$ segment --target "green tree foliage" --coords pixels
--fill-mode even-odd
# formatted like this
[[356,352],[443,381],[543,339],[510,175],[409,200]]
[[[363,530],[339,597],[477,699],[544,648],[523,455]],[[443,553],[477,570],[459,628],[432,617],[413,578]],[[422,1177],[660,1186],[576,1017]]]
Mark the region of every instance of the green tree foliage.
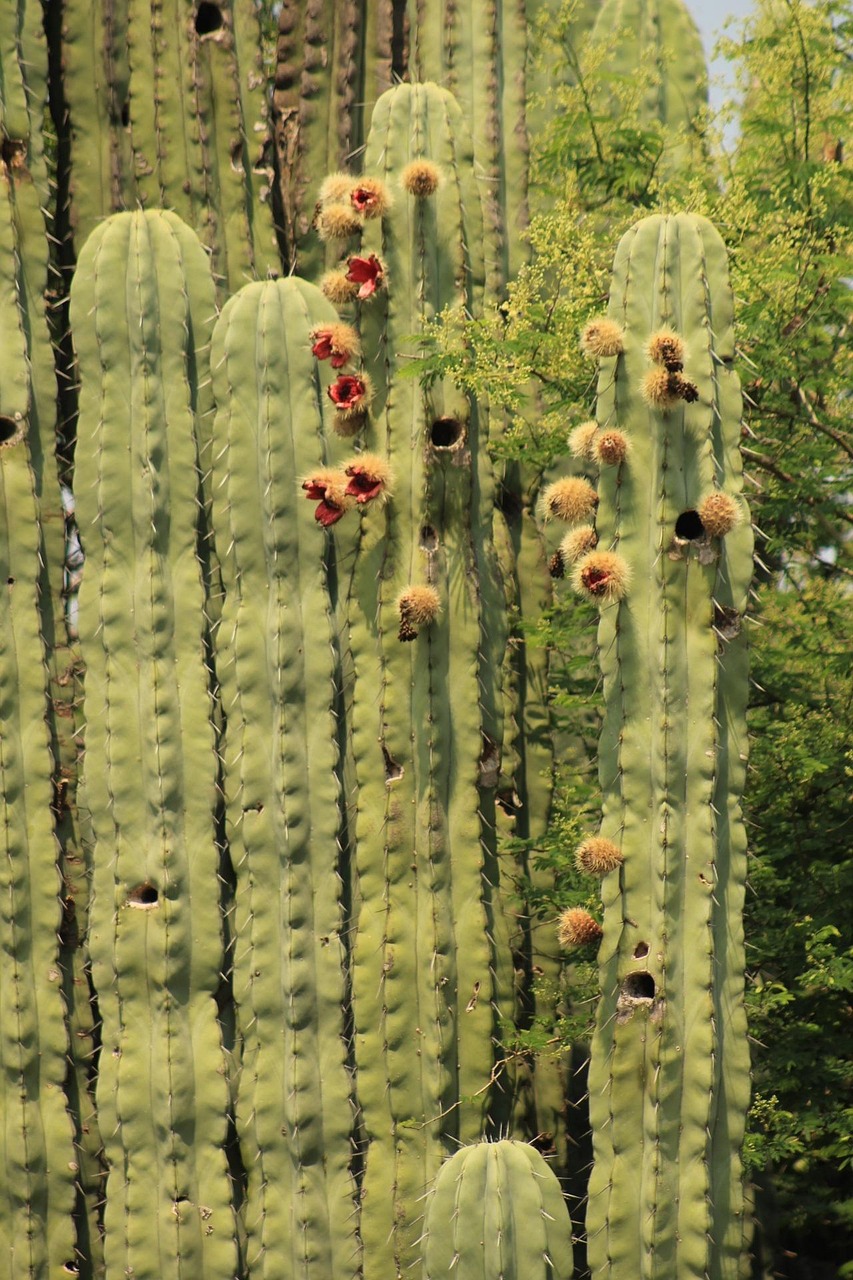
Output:
[[[686,140],[634,110],[646,87],[634,81],[620,85],[600,72],[601,52],[575,36],[573,0],[542,37],[544,62],[567,64],[558,107],[537,140],[537,198],[551,207],[531,227],[532,261],[513,284],[503,308],[477,323],[453,313],[434,327],[421,369],[429,377],[448,375],[516,415],[500,449],[547,469],[564,458],[569,432],[591,415],[595,373],[581,356],[577,338],[584,321],[601,309],[617,235],[648,210],[696,209],[712,219],[726,239],[737,306],[738,368],[746,395],[742,441],[759,552],[752,615],[751,760],[746,803],[752,858],[746,926],[754,1088],[746,1152],[747,1165],[758,1185],[755,1271],[790,1277],[853,1275],[853,1202],[843,1196],[853,1155],[853,1128],[843,1066],[851,1057],[850,997],[853,992],[850,751],[853,548],[853,439],[850,330],[853,271],[853,169],[844,157],[853,100],[853,22],[849,9],[830,0],[760,0],[752,17],[720,46],[737,73],[741,103],[736,144],[724,145],[726,118],[693,121],[704,159],[673,172],[665,157]],[[598,805],[591,773],[577,769],[577,747],[592,755],[596,739],[592,624],[587,612],[563,588],[552,615],[539,625],[538,637],[556,648],[555,698],[572,751],[571,765],[558,781],[556,814],[549,841],[535,853],[558,871],[555,896],[541,911],[591,903],[570,862],[575,841]],[[580,1033],[589,1020],[592,968],[583,962],[568,971],[573,999],[563,1030]],[[525,417],[531,383],[537,387],[541,414]]]

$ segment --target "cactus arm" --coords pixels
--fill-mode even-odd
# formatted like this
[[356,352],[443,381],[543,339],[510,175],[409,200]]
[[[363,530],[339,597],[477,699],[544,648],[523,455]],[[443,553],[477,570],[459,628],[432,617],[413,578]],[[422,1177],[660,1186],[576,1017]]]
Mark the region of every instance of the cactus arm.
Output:
[[318,290],[294,278],[247,286],[228,302],[215,329],[212,356],[215,395],[214,512],[227,552],[223,560],[225,604],[217,636],[217,661],[227,713],[225,780],[232,859],[236,876],[234,990],[243,1049],[237,1096],[237,1121],[248,1184],[245,1212],[248,1260],[253,1276],[356,1276],[359,1252],[350,1159],[353,1113],[344,1047],[344,924],[339,890],[340,783],[335,711],[340,675],[323,537],[298,482],[326,460],[322,426],[324,389],[311,349],[310,330],[338,318]]
[[[726,706],[713,627],[714,592],[725,587],[729,550],[674,537],[677,518],[695,507],[716,478],[730,495],[739,493],[740,471],[720,470],[738,441],[739,395],[724,374],[728,290],[714,231],[702,218],[682,216],[647,218],[623,238],[614,265],[610,315],[625,327],[625,354],[601,362],[598,422],[626,428],[633,445],[627,462],[601,472],[598,526],[600,546],[617,548],[643,587],[602,610],[598,642],[605,679],[606,716],[600,751],[600,776],[605,799],[602,835],[621,844],[625,864],[604,881],[605,929],[601,951],[602,1000],[590,1071],[591,1115],[597,1149],[588,1220],[592,1274],[617,1277],[637,1274],[636,1241],[638,1229],[643,1243],[639,1274],[652,1276],[661,1267],[698,1278],[719,1254],[713,1233],[712,1167],[717,1156],[708,1139],[719,1096],[719,982],[714,897],[720,890],[718,811],[721,797],[719,769],[730,770],[717,727]],[[649,365],[643,345],[652,332],[666,324],[675,328],[687,342],[689,375],[700,389],[697,402],[663,411],[642,404],[637,389]],[[743,594],[748,581],[749,555],[737,558]],[[724,813],[734,801],[726,778]],[[724,350],[716,348],[719,316]]]
[[[80,426],[75,475],[78,505],[88,556],[80,602],[81,643],[87,663],[86,793],[94,828],[94,896],[90,918],[90,947],[103,1027],[97,1097],[109,1169],[106,1193],[105,1252],[108,1269],[131,1267],[140,1278],[174,1276],[186,1268],[228,1280],[236,1265],[233,1211],[224,1154],[227,1096],[215,1000],[223,962],[214,824],[216,771],[202,620],[204,604],[197,552],[198,470],[190,371],[203,375],[204,332],[191,324],[182,259],[205,256],[198,242],[173,214],[117,214],[89,237],[71,290],[81,382]],[[213,287],[209,278],[200,305],[212,319]]]

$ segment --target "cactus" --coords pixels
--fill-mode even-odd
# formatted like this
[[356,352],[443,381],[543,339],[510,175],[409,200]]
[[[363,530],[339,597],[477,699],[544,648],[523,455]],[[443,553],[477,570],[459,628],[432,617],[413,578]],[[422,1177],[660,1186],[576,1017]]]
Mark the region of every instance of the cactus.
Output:
[[701,38],[695,22],[683,0],[604,0],[590,33],[588,54],[613,81],[626,87],[639,85],[641,92],[633,114],[641,124],[661,123],[668,146],[664,160],[673,170],[686,168],[698,162],[702,154],[701,140],[695,136],[697,121],[708,102],[706,62]]
[[[622,461],[600,467],[597,548],[576,561],[576,587],[601,603],[598,644],[605,685],[606,710],[598,766],[604,798],[601,836],[619,851],[603,879],[604,933],[600,951],[601,998],[590,1068],[590,1109],[595,1151],[588,1212],[589,1258],[593,1276],[735,1276],[743,1226],[738,1154],[748,1096],[748,1059],[743,1010],[742,904],[747,849],[739,807],[745,760],[745,638],[741,626],[751,572],[751,533],[741,494],[739,383],[733,369],[732,301],[722,240],[699,215],[647,217],[625,234],[616,253],[608,314],[619,351],[599,357],[598,420],[601,430],[623,429],[631,450]],[[642,383],[655,371],[695,387],[696,395],[651,404]],[[698,514],[707,500],[739,518],[707,528]],[[654,337],[674,329],[685,349],[675,352]],[[587,336],[587,347],[601,347],[597,330]]]
[[459,1280],[571,1280],[573,1269],[571,1226],[560,1184],[538,1150],[520,1141],[503,1140],[461,1148],[442,1166],[429,1199],[426,1217],[424,1259],[426,1280],[441,1280],[451,1275]]
[[229,1280],[237,1265],[234,1209],[225,1153],[228,1103],[224,1051],[217,1012],[224,962],[216,818],[218,769],[207,660],[206,607],[199,513],[203,512],[200,421],[210,408],[207,354],[215,295],[207,258],[195,236],[173,213],[114,214],[90,235],[81,257],[70,298],[81,387],[76,460],[76,494],[87,560],[80,600],[80,640],[86,667],[85,796],[93,827],[93,897],[89,921],[89,948],[101,1022],[97,1101],[108,1169],[104,1223],[107,1273],[129,1270],[141,1279],[176,1275],[181,1269]]
[[78,252],[92,230],[107,213],[139,206],[168,206],[189,224],[212,251],[214,271],[232,293],[249,279],[279,265],[271,211],[273,141],[267,121],[258,14],[250,0],[188,4],[186,0],[126,0],[116,3],[71,0],[62,15],[63,105],[70,118],[70,178],[68,220],[60,206],[60,226]]
[[338,569],[298,482],[327,463],[322,424],[328,382],[311,350],[314,330],[337,322],[334,310],[315,286],[291,279],[247,285],[226,304],[213,335],[212,360],[217,408],[214,432],[214,519],[223,554],[224,607],[214,649],[226,716],[223,781],[227,802],[227,831],[235,881],[233,988],[241,1062],[236,1091],[236,1123],[247,1184],[244,1208],[247,1265],[252,1276],[357,1276],[361,1263],[351,1159],[354,1130],[354,1098],[345,1055],[346,939],[342,892],[337,892],[344,854],[338,736],[340,660],[330,592],[336,590]]
[[[348,597],[353,669],[352,742],[358,793],[355,827],[356,914],[353,957],[353,998],[358,1091],[366,1144],[361,1228],[367,1277],[401,1275],[414,1260],[422,1197],[452,1143],[479,1138],[506,1106],[492,1083],[500,1017],[511,1016],[511,965],[499,904],[493,828],[479,816],[489,797],[481,786],[482,720],[495,712],[499,667],[480,661],[484,637],[501,631],[503,614],[491,537],[491,475],[485,447],[486,420],[449,384],[426,392],[399,373],[396,357],[406,339],[443,306],[465,304],[482,286],[478,202],[457,104],[435,85],[400,86],[379,100],[373,115],[364,172],[382,179],[395,198],[387,216],[366,226],[361,254],[379,254],[387,268],[387,291],[362,304],[362,345],[377,388],[365,442],[388,457],[394,492],[388,506],[364,514]],[[438,591],[442,613],[409,644],[400,629],[398,597],[421,583]],[[422,157],[438,165],[444,181],[432,196],[420,198],[399,188],[400,176],[410,162]]]

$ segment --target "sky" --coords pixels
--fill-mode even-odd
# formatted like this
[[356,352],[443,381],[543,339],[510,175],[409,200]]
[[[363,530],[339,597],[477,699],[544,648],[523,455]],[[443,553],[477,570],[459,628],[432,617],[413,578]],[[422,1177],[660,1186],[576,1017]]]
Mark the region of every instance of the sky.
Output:
[[728,66],[723,60],[713,61],[712,56],[713,46],[723,31],[727,18],[744,18],[753,7],[752,0],[703,0],[687,0],[687,6],[696,22],[702,36],[709,63],[710,89],[710,105],[715,109],[719,108],[727,95],[728,89],[726,85],[718,83],[721,78],[725,79]]

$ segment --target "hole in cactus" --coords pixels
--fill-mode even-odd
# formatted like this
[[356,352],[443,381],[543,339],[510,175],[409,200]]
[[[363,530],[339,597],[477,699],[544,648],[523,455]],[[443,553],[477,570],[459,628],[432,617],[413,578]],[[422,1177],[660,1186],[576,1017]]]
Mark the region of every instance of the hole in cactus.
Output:
[[198,7],[195,22],[196,33],[201,37],[212,34],[223,26],[223,16],[220,6],[207,0],[202,0]]
[[516,816],[519,812],[521,808],[520,796],[513,790],[507,790],[500,793],[496,796],[496,800],[503,813],[510,817]]
[[4,137],[0,146],[0,155],[7,166],[14,169],[23,168],[26,163],[26,142],[20,139]]
[[64,1264],[62,1269],[65,1274],[72,1275],[79,1275],[79,1269],[75,1262],[69,1261]]
[[122,104],[120,116],[122,126],[126,128],[130,127],[130,111],[129,102],[126,101]]
[[651,974],[642,971],[629,974],[623,982],[621,989],[622,995],[629,999],[654,1001],[655,995],[655,981]]
[[8,586],[12,586],[14,585],[16,580],[15,580],[14,576],[9,576],[7,579],[7,584]]
[[702,538],[705,533],[705,529],[697,510],[690,509],[681,513],[676,520],[675,529],[676,538],[686,541],[692,541]]
[[158,891],[154,885],[149,882],[144,882],[129,891],[126,900],[128,906],[140,909],[150,909],[157,906],[159,898]]
[[481,732],[483,746],[479,760],[480,778],[480,785],[484,787],[496,787],[498,780],[500,765],[500,752],[497,742],[486,734]]
[[391,757],[383,744],[382,749],[385,765],[385,775],[386,787],[398,780],[403,776],[404,770],[402,766]]
[[643,958],[648,955],[649,947],[647,943],[641,941],[636,947],[633,954],[635,958]]
[[420,546],[422,550],[431,553],[437,550],[439,542],[438,536],[434,528],[430,525],[426,525],[421,528],[420,541]]
[[729,640],[734,638],[740,633],[742,622],[740,614],[733,608],[715,605],[713,626],[722,639]]
[[19,421],[14,418],[5,416],[0,416],[0,444],[10,441],[19,433],[21,424]]
[[435,449],[452,449],[460,443],[464,434],[463,426],[457,419],[450,417],[441,417],[434,422],[430,430],[430,440]]

